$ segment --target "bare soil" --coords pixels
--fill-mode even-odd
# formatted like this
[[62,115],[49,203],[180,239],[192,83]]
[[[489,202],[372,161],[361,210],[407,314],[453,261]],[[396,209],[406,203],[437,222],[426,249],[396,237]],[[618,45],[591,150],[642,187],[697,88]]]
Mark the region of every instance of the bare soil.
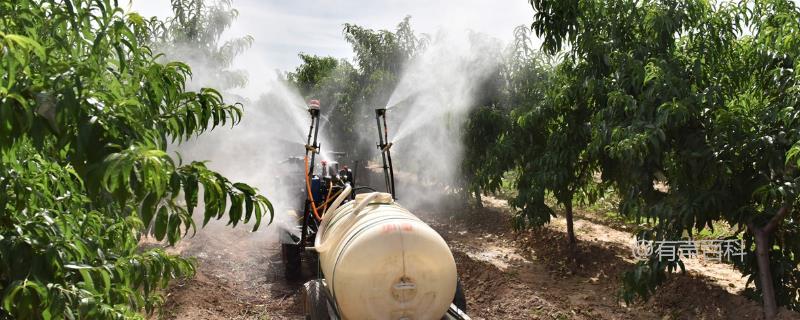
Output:
[[288,282],[283,276],[283,269],[275,226],[270,226],[255,233],[248,232],[247,226],[235,228],[220,226],[214,226],[199,231],[195,237],[186,239],[170,251],[198,260],[195,278],[175,281],[166,292],[166,305],[160,315],[153,315],[154,319],[302,319],[301,283]]
[[[571,255],[565,239],[564,219],[554,219],[548,227],[536,230],[517,232],[511,229],[509,209],[505,201],[486,197],[483,209],[460,210],[452,209],[435,212],[415,211],[440,233],[451,246],[468,301],[468,314],[476,319],[759,319],[761,311],[759,304],[740,295],[746,282],[739,273],[727,264],[705,261],[689,261],[686,274],[674,274],[649,301],[626,306],[618,297],[621,273],[633,265],[630,233],[607,226],[589,212],[579,212],[575,223],[579,246]],[[201,230],[196,237],[185,240],[171,251],[198,259],[196,278],[175,282],[167,291],[165,308],[155,319],[302,319],[301,283],[289,283],[283,277],[275,226],[271,226],[256,233],[247,232],[244,228],[233,229],[221,227]],[[800,314],[783,310],[779,319],[800,319]]]

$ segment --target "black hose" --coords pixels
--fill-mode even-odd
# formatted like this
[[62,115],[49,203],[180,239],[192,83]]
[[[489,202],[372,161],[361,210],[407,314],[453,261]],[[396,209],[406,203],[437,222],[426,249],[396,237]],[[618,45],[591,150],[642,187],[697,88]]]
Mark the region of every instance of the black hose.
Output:
[[378,191],[373,188],[368,186],[358,186],[354,188],[353,189],[353,193],[358,192],[356,191],[362,190],[364,189],[369,190],[373,192],[377,192]]

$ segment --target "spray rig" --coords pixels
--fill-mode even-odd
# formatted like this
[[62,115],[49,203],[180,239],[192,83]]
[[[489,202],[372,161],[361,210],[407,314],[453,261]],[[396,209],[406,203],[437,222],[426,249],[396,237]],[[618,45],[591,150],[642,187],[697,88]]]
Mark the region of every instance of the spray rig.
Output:
[[318,139],[320,115],[320,102],[311,99],[308,110],[311,121],[303,159],[304,172],[302,193],[297,195],[303,200],[302,209],[289,211],[290,222],[281,228],[281,250],[286,278],[291,281],[311,280],[304,283],[306,319],[441,319],[468,320],[465,297],[458,278],[454,258],[447,244],[436,231],[396,202],[395,180],[386,121],[386,109],[375,109],[378,132],[378,149],[381,155],[385,192],[378,192],[372,186],[357,185],[357,174],[338,162],[345,158],[340,152],[337,161],[321,160],[318,171],[316,162],[323,154]]

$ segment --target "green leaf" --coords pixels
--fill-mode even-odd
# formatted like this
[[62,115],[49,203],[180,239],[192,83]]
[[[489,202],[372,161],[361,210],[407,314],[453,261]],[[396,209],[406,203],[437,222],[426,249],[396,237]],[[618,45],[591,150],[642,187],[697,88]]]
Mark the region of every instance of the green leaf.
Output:
[[797,166],[800,166],[800,141],[796,143],[795,143],[793,147],[787,152],[786,159],[786,163],[787,165],[792,162],[796,161]]
[[168,231],[168,241],[170,245],[174,245],[180,238],[180,232],[181,220],[177,212],[173,212],[170,216],[169,220]]
[[198,200],[198,192],[199,194],[198,186],[198,182],[197,177],[193,174],[188,174],[185,178],[183,182],[183,186],[184,196],[188,212],[193,215],[194,208],[197,206]]
[[149,193],[142,202],[140,211],[140,215],[143,223],[146,228],[150,226],[156,209],[158,205],[159,198],[153,193]]
[[154,234],[157,240],[159,241],[163,240],[166,234],[168,225],[168,214],[166,206],[163,206],[158,209],[158,211],[155,222],[154,229]]
[[95,286],[91,273],[92,269],[90,268],[80,268],[82,269],[78,269],[78,270],[82,277],[84,284],[84,289],[86,289],[95,293],[99,292]]

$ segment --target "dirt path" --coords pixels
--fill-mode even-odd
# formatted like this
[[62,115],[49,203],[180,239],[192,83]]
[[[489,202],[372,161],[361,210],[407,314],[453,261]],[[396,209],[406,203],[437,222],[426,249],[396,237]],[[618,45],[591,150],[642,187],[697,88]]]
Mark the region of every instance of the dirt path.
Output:
[[[415,211],[450,243],[467,296],[469,314],[476,319],[760,319],[760,306],[740,295],[745,283],[738,272],[724,264],[693,261],[687,263],[688,273],[673,275],[649,302],[626,306],[617,298],[621,273],[633,265],[629,233],[608,227],[587,215],[580,215],[576,222],[576,230],[579,240],[578,257],[575,263],[565,261],[565,228],[563,220],[555,218],[548,227],[536,231],[514,232],[510,228],[508,207],[504,201],[486,197],[484,209],[465,212],[458,210],[442,210],[451,213]],[[161,319],[302,319],[300,283],[286,283],[282,276],[279,249],[275,237],[274,226],[255,234],[239,229],[219,228],[207,229],[172,250],[198,259],[197,277],[174,284],[168,292],[166,307]],[[800,319],[800,314],[785,312],[780,319]]]
[[302,318],[300,295],[301,283],[288,283],[283,276],[280,252],[274,225],[254,233],[248,232],[246,226],[234,229],[222,226],[214,226],[199,231],[196,237],[184,240],[175,248],[170,248],[172,252],[197,259],[197,273],[194,278],[175,282],[167,292],[166,304],[162,314],[154,317],[164,319],[295,319]]
[[[485,209],[472,212],[459,218],[431,216],[426,217],[446,238],[454,251],[471,310],[470,315],[477,319],[746,319],[759,319],[761,310],[760,306],[738,294],[746,282],[736,270],[726,264],[692,261],[687,263],[688,273],[673,275],[659,292],[648,302],[626,306],[618,297],[621,273],[633,265],[629,234],[580,218],[575,223],[579,244],[577,261],[573,263],[566,261],[565,226],[563,219],[554,219],[548,227],[536,231],[514,232],[510,229],[508,209],[504,201],[488,198],[484,201]],[[783,314],[784,319],[800,318],[797,314]]]

